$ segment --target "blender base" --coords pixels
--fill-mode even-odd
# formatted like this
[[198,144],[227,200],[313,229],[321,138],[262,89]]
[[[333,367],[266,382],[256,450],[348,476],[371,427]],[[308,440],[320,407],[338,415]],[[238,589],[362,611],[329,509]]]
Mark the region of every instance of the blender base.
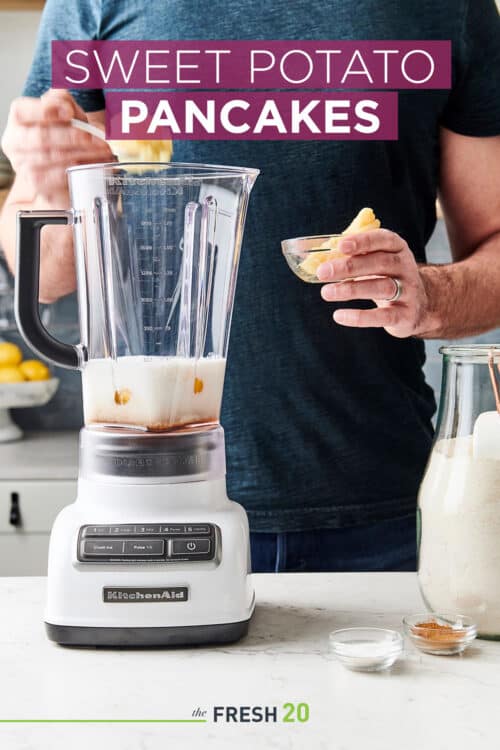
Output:
[[126,647],[167,647],[231,643],[246,635],[256,603],[251,576],[248,519],[242,506],[228,499],[226,492],[223,430],[218,426],[204,431],[155,436],[86,428],[81,433],[80,473],[77,500],[63,509],[53,525],[49,549],[47,600],[44,620],[49,639],[65,646]]
[[158,647],[211,645],[232,643],[238,641],[248,633],[250,618],[245,621],[211,625],[167,627],[142,627],[137,628],[129,627],[95,627],[61,626],[45,622],[46,632],[49,639],[61,645],[80,647]]

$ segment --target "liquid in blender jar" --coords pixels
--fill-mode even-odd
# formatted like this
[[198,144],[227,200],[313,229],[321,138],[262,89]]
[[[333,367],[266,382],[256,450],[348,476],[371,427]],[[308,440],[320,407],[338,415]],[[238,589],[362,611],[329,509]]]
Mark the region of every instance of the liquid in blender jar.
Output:
[[126,356],[115,360],[107,358],[91,360],[86,364],[82,376],[85,424],[116,424],[156,431],[171,430],[192,425],[215,423],[219,420],[226,362],[225,358],[215,356],[196,359],[192,357],[156,357]]

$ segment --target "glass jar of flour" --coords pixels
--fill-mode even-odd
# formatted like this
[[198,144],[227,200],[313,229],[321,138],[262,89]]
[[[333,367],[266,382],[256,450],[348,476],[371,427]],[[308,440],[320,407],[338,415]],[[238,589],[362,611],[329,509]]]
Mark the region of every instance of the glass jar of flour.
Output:
[[419,560],[418,573],[421,590],[427,606],[434,611],[456,612],[474,617],[481,637],[500,638],[500,345],[442,347],[443,363],[442,389],[435,442],[419,494]]

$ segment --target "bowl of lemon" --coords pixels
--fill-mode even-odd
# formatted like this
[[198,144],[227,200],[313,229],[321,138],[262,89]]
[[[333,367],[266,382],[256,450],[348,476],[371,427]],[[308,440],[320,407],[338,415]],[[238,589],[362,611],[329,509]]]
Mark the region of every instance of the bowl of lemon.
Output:
[[52,375],[49,369],[43,362],[33,359],[23,360],[22,350],[15,344],[7,341],[0,341],[0,442],[8,442],[21,439],[23,435],[22,431],[12,420],[9,412],[9,408],[25,408],[45,405],[51,399],[57,390],[60,381]]

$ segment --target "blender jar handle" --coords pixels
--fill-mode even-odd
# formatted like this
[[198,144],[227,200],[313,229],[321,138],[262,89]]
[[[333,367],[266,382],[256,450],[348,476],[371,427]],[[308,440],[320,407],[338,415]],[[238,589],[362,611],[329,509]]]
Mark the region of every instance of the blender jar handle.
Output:
[[15,291],[15,316],[18,327],[25,341],[41,356],[62,367],[70,369],[80,369],[80,347],[62,342],[52,336],[43,325],[40,318],[39,306],[40,237],[41,229],[46,225],[68,225],[73,223],[73,215],[71,211],[19,211],[17,215],[17,249]]

